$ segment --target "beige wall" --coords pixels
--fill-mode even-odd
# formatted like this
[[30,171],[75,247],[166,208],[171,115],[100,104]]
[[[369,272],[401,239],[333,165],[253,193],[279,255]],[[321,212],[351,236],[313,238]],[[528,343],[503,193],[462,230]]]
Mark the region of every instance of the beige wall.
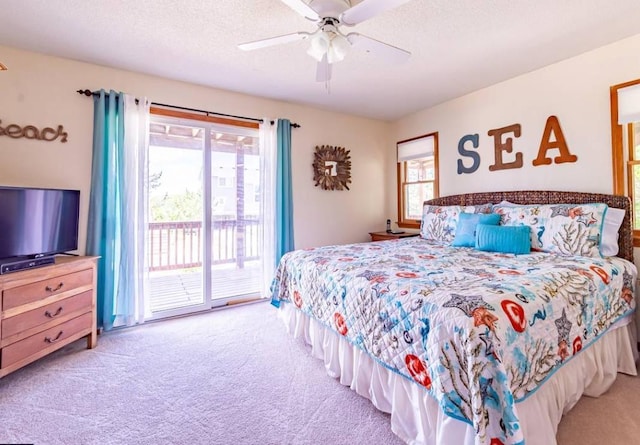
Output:
[[[640,34],[634,36],[475,92],[406,117],[394,123],[391,130],[392,140],[397,141],[432,132],[439,132],[440,176],[440,192],[442,196],[465,192],[534,189],[613,193],[611,147],[610,108],[609,88],[613,85],[640,78],[640,59],[636,56],[640,45]],[[537,155],[546,120],[551,115],[557,116],[570,151],[579,158],[577,162],[533,167],[532,162]],[[507,126],[516,123],[521,124],[522,134],[513,140],[514,151],[523,153],[523,168],[490,172],[488,168],[494,161],[494,140],[487,135],[488,130]],[[459,156],[457,143],[465,134],[479,133],[480,142],[477,151],[481,158],[480,168],[472,174],[457,174],[457,161],[461,158],[466,166],[472,165],[470,158]],[[396,163],[392,157],[387,166],[387,177],[395,177]],[[396,195],[388,193],[388,208],[396,208]],[[513,154],[504,153],[504,161],[513,161]],[[388,179],[387,188],[395,187],[395,179]],[[640,251],[636,249],[636,263],[640,266]],[[554,157],[559,154],[557,150],[549,150],[549,156]]]
[[[613,192],[611,146],[609,86],[640,78],[640,34],[632,37],[557,63],[411,115],[394,123],[392,130],[392,140],[397,141],[432,132],[439,131],[440,177],[440,191],[442,196],[466,192],[534,189],[541,190],[562,190],[607,193]],[[532,162],[537,154],[546,120],[551,114],[558,117],[571,154],[579,156],[577,162],[533,167]],[[494,161],[494,140],[487,135],[488,130],[507,126],[515,123],[521,123],[522,136],[513,140],[514,151],[523,153],[524,167],[517,169],[490,172],[488,168]],[[481,157],[480,169],[471,174],[457,175],[458,142],[465,134],[479,133],[480,142],[477,151]],[[387,166],[388,178],[395,177],[395,162],[392,158]],[[388,206],[392,208],[396,206],[396,196],[390,193]],[[635,249],[635,263],[640,268],[640,249]],[[395,181],[390,179],[386,186],[391,189],[395,186]],[[559,153],[556,149],[548,152],[553,158]],[[513,156],[505,153],[505,161],[513,160]],[[469,158],[463,158],[466,166],[472,165]]]
[[[292,159],[295,231],[296,247],[302,248],[337,243],[368,241],[368,231],[382,229],[387,215],[385,208],[388,190],[383,179],[390,155],[389,123],[346,115],[189,84],[156,77],[53,57],[0,46],[3,63],[9,67],[8,71],[0,73],[0,127],[11,123],[40,127],[63,125],[69,135],[67,143],[38,141],[0,137],[0,185],[80,189],[82,198],[81,212],[80,252],[84,252],[90,180],[93,118],[92,100],[76,93],[77,89],[112,89],[138,96],[147,96],[151,101],[252,117],[287,118],[303,127],[292,130]],[[314,186],[312,169],[313,153],[315,145],[340,145],[351,151],[353,184],[350,191],[324,191]]]
[[[633,37],[560,62],[419,112],[395,122],[392,129],[392,139],[396,141],[435,131],[439,132],[440,148],[440,185],[441,195],[480,191],[531,189],[552,189],[612,193],[612,183],[609,86],[640,77],[640,59],[636,56],[640,45],[640,34]],[[551,115],[557,115],[571,153],[578,156],[578,162],[534,167],[532,163],[537,154],[546,120]],[[490,172],[487,167],[494,163],[494,139],[487,135],[488,130],[504,127],[515,123],[521,124],[522,136],[514,139],[514,151],[522,152],[524,163],[523,168]],[[481,157],[480,169],[471,174],[457,175],[458,142],[465,134],[479,133],[480,143],[477,151]],[[396,169],[392,159],[387,169],[389,176]],[[395,196],[390,193],[390,206],[395,206]],[[513,160],[513,154],[505,154],[505,161]],[[556,149],[548,153],[553,157],[559,153]],[[464,164],[471,165],[470,159],[465,157]]]

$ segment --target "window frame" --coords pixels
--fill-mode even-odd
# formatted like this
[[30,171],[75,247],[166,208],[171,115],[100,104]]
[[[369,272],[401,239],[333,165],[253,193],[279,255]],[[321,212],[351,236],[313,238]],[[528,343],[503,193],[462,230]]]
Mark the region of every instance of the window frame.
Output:
[[[618,123],[619,113],[618,94],[618,90],[628,87],[640,84],[640,79],[635,80],[615,85],[610,87],[611,125],[613,176],[613,194],[627,196],[631,199],[630,217],[632,226],[633,240],[634,247],[640,247],[640,230],[635,229],[635,218],[634,211],[636,199],[640,200],[640,196],[634,198],[633,179],[633,166],[639,164],[639,160],[635,160],[635,155],[632,146],[634,138],[633,131],[633,123],[626,124],[622,125]],[[625,148],[624,139],[624,131],[627,130],[627,139],[629,147]]]
[[397,162],[397,195],[398,215],[397,226],[401,228],[407,228],[420,229],[421,220],[409,219],[405,219],[405,210],[406,206],[404,189],[407,184],[433,183],[433,198],[439,197],[439,179],[438,132],[434,132],[396,142],[396,158],[397,154],[398,145],[409,142],[415,141],[420,139],[433,137],[433,163],[434,175],[433,180],[425,180],[413,182],[405,182],[407,165],[407,161]]

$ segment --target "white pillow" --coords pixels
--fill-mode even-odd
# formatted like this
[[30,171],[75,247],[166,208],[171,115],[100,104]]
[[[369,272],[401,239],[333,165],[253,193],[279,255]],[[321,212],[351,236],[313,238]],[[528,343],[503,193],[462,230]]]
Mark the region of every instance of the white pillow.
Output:
[[619,250],[618,241],[618,231],[623,221],[626,211],[623,209],[609,207],[606,212],[603,226],[603,230],[600,248],[602,256],[607,257],[617,255]]

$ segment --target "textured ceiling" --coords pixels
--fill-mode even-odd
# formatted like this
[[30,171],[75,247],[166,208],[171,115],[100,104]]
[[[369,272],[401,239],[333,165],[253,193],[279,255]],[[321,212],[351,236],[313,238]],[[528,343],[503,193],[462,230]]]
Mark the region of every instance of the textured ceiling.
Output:
[[0,44],[13,47],[260,96],[384,120],[392,120],[481,88],[638,33],[640,18],[640,0],[414,0],[348,29],[410,51],[412,55],[408,62],[395,66],[366,53],[351,51],[345,60],[334,65],[330,86],[315,81],[316,63],[306,52],[308,40],[247,52],[237,49],[239,43],[300,31],[314,31],[317,26],[277,0],[3,0],[0,4]]

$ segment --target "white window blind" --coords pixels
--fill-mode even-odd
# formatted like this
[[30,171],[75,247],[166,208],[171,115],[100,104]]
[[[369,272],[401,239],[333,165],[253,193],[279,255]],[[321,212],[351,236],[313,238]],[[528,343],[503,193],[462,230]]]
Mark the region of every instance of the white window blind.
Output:
[[640,84],[636,84],[625,88],[618,89],[618,123],[621,125],[640,121]]
[[402,162],[426,157],[434,155],[434,136],[428,136],[422,138],[400,143],[397,144],[397,150],[398,162]]

